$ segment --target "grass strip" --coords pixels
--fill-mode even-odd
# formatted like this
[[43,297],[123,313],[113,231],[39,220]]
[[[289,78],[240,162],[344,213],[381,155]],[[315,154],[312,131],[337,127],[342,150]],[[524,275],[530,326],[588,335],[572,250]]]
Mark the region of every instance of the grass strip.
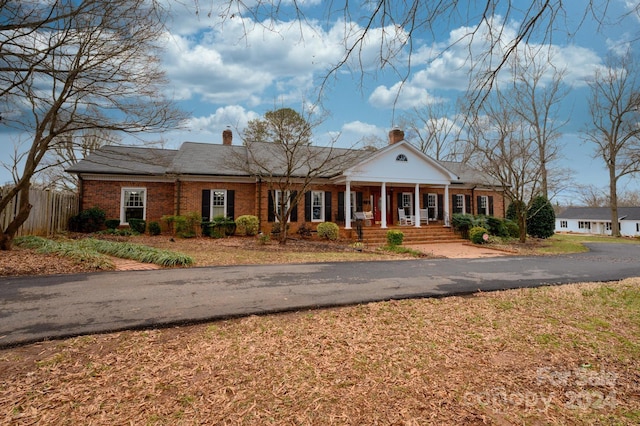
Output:
[[143,245],[130,243],[124,243],[88,238],[78,242],[79,246],[91,249],[97,252],[121,258],[130,259],[145,263],[151,263],[167,267],[184,266],[192,265],[194,262],[192,258],[186,254],[159,249]]
[[115,268],[114,264],[107,256],[89,248],[80,246],[76,242],[56,241],[36,236],[23,236],[15,239],[14,244],[19,247],[33,249],[42,254],[53,254],[67,258],[78,264],[84,264],[94,269],[101,270],[111,270]]

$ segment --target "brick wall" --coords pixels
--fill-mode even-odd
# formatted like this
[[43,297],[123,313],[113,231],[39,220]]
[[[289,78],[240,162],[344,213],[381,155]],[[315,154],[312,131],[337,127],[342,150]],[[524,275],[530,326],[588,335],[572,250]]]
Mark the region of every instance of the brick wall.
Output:
[[83,191],[81,199],[81,210],[97,206],[105,210],[107,219],[116,218],[120,219],[121,188],[146,188],[147,194],[146,218],[147,222],[152,221],[159,221],[163,215],[174,215],[174,195],[175,185],[171,182],[148,182],[84,180],[82,185]]
[[196,182],[182,181],[180,184],[180,193],[179,208],[180,214],[184,215],[193,212],[201,213],[202,209],[202,191],[206,189],[209,190],[216,189],[235,190],[234,201],[234,214],[235,218],[242,215],[257,215],[256,206],[256,185],[252,183],[205,182]]

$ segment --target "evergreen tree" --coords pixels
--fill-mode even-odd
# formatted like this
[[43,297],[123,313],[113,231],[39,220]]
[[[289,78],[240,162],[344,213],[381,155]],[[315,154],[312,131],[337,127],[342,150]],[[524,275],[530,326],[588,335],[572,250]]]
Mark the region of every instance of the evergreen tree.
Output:
[[542,196],[538,196],[533,199],[531,206],[528,210],[527,219],[527,231],[530,236],[538,238],[548,238],[554,234],[555,226],[555,215],[553,207],[546,197]]

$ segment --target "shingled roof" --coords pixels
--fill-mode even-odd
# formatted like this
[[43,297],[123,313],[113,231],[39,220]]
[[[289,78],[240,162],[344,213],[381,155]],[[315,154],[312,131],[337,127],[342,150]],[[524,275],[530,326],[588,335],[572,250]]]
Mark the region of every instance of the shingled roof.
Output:
[[138,175],[164,175],[178,152],[177,150],[161,149],[126,146],[105,146],[92,153],[86,158],[67,169],[69,173],[121,174]]
[[[164,176],[169,175],[233,176],[238,177],[267,175],[276,176],[284,176],[288,173],[284,150],[275,143],[253,143],[249,151],[245,145],[237,145],[185,142],[177,150],[137,147],[131,146],[104,146],[66,170],[70,173],[148,175]],[[310,170],[320,170],[314,176],[329,178],[339,175],[342,171],[374,154],[376,151],[321,147],[309,145],[299,147],[299,151],[306,151],[297,155],[300,160],[294,165],[293,176],[307,176]],[[500,186],[498,182],[475,170],[461,163],[446,161],[440,161],[442,166],[460,178],[456,183]],[[327,162],[327,155],[332,156]]]
[[[608,207],[569,207],[557,215],[557,219],[572,219],[592,221],[598,221],[607,222],[611,220],[611,209]],[[640,221],[640,207],[618,207],[618,214],[619,220],[629,220]]]

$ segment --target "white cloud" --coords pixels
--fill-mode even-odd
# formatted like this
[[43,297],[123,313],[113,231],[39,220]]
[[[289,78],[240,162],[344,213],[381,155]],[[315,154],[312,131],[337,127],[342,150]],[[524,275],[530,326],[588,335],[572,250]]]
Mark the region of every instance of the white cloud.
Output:
[[433,103],[442,101],[441,99],[433,96],[424,88],[421,87],[413,81],[405,83],[399,82],[389,88],[385,86],[378,86],[372,93],[369,98],[369,103],[377,108],[398,109],[409,109],[422,106]]
[[217,108],[213,114],[206,116],[193,117],[187,121],[186,128],[189,132],[202,135],[214,135],[221,134],[223,130],[229,127],[236,133],[243,130],[249,121],[261,117],[258,113],[251,111],[247,111],[244,107],[237,105],[231,105],[225,107]]

